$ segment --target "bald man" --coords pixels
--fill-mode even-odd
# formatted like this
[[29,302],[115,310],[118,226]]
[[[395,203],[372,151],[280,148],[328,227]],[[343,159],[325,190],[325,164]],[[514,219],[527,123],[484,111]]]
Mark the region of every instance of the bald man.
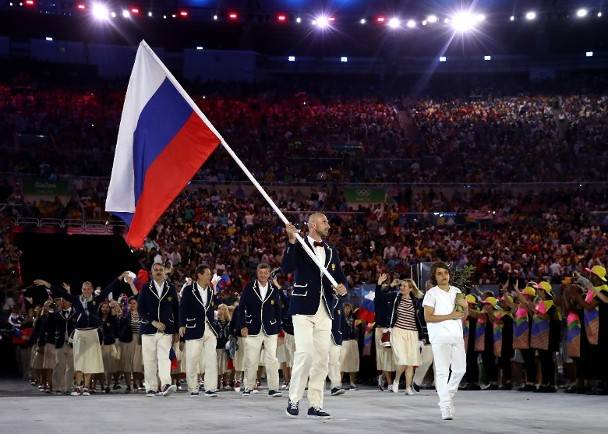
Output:
[[292,225],[286,225],[288,240],[281,268],[287,273],[293,273],[294,277],[293,291],[290,300],[289,312],[292,316],[296,348],[289,392],[289,398],[286,414],[291,417],[297,417],[299,413],[299,402],[308,383],[309,418],[324,419],[330,418],[329,414],[323,410],[323,391],[328,371],[328,365],[331,337],[332,320],[334,315],[333,300],[335,296],[343,297],[346,293],[346,279],[342,271],[337,250],[322,240],[328,236],[330,227],[326,215],[314,212],[308,219],[309,234],[304,240],[320,261],[339,284],[335,289],[323,274],[319,267],[307,254],[296,238],[297,229]]

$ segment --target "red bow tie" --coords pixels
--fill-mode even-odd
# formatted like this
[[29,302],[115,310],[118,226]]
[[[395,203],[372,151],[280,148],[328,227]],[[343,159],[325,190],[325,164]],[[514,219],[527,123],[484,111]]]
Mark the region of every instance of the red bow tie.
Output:
[[320,241],[314,241],[313,243],[314,247],[324,247],[324,243]]

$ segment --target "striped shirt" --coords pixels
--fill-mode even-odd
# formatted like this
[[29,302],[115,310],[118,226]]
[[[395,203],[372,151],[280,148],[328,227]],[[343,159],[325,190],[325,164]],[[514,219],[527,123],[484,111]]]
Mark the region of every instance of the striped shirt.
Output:
[[412,300],[408,297],[406,298],[402,298],[397,307],[396,314],[397,312],[397,319],[395,325],[395,327],[406,330],[417,331],[417,329],[414,306]]
[[131,312],[131,321],[130,325],[132,333],[133,334],[139,334],[139,328],[140,324],[139,323],[139,316],[137,312]]

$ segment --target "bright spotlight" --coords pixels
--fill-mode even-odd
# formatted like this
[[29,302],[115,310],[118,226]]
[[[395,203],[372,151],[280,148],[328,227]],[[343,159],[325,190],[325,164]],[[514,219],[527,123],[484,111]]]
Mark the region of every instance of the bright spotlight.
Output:
[[392,29],[396,29],[400,27],[401,23],[401,21],[400,19],[396,17],[391,17],[393,18],[390,18],[387,25]]
[[429,15],[426,20],[429,23],[433,24],[437,22],[438,22],[438,17],[435,15]]
[[128,10],[124,9],[122,11],[122,17],[125,18],[129,18],[130,16],[130,12]]
[[598,18],[601,18],[602,16],[602,12],[598,12],[597,15]]
[[509,20],[512,22],[515,21],[515,16],[511,15],[513,16],[510,16]]
[[536,19],[537,17],[537,16],[536,12],[532,11],[528,11],[525,15],[526,20],[531,21]]
[[303,21],[302,20],[301,17],[297,17],[296,19],[296,23],[299,24]]
[[330,18],[324,15],[320,15],[315,19],[313,20],[312,24],[316,26],[320,29],[324,29],[328,28],[330,24]]
[[288,56],[288,61],[291,62],[295,62],[296,58],[295,60],[295,56]]
[[116,12],[112,11],[110,14],[111,18],[116,18],[117,16]]
[[485,55],[483,59],[485,61],[491,61],[492,59],[493,58],[489,55]]
[[348,57],[342,56],[340,59],[341,63],[347,63],[348,61]]
[[452,27],[456,32],[465,33],[473,30],[478,21],[478,17],[468,12],[460,12],[452,17]]
[[365,25],[367,22],[368,21],[364,18],[361,18],[359,22],[361,25]]
[[406,26],[411,29],[416,27],[416,21],[412,19],[411,19],[407,21]]
[[99,3],[94,3],[92,7],[92,15],[95,20],[103,21],[108,20],[110,15],[107,6],[103,4]]
[[446,62],[447,62],[447,57],[443,56],[439,57],[439,62],[443,63]]
[[585,54],[586,57],[592,57],[594,56],[594,52],[592,51],[587,51]]
[[576,16],[579,18],[583,18],[587,16],[588,14],[588,10],[584,8],[583,8],[576,10]]

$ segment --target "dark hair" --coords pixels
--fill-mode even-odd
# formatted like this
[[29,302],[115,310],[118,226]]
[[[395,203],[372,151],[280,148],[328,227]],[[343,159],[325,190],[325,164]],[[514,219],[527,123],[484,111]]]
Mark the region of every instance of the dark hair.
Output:
[[198,274],[204,274],[205,270],[207,269],[211,270],[211,268],[208,264],[204,263],[202,263],[196,267],[195,274],[195,278],[198,279]]
[[438,284],[436,278],[436,271],[439,269],[444,269],[448,271],[449,272],[450,270],[448,265],[443,262],[437,262],[432,264],[431,271],[430,270],[431,275],[430,277],[433,285],[437,285]]
[[258,270],[262,269],[266,269],[271,270],[271,266],[267,263],[262,262],[258,264],[257,269]]

